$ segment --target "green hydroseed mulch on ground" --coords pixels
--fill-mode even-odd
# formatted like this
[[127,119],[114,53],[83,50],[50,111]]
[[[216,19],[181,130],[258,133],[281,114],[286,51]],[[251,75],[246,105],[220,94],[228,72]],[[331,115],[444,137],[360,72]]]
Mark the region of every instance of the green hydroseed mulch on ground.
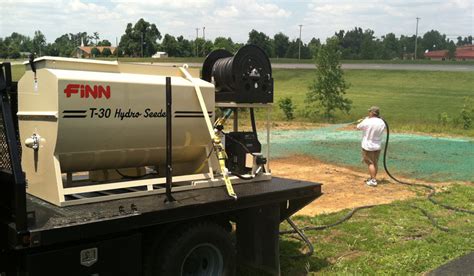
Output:
[[[387,159],[390,171],[396,175],[433,181],[474,181],[474,140],[468,138],[464,139],[458,138],[442,138],[425,135],[405,134],[391,134]],[[361,131],[340,130],[344,125],[331,125],[331,126],[308,130],[280,130],[272,131],[271,138],[271,158],[288,157],[294,155],[307,155],[323,161],[356,168],[365,168],[361,162],[360,145]]]

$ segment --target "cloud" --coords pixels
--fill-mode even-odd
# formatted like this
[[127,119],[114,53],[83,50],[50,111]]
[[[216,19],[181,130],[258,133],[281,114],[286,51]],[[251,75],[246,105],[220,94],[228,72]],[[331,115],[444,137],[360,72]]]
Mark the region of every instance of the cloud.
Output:
[[100,36],[113,42],[123,34],[127,23],[134,23],[141,18],[156,24],[162,34],[182,35],[187,39],[193,39],[196,34],[195,29],[206,27],[206,38],[214,38],[218,36],[232,37],[233,41],[246,42],[250,30],[255,29],[266,33],[271,36],[280,31],[285,33],[293,39],[298,35],[298,25],[303,24],[303,41],[309,41],[313,36],[324,39],[340,29],[351,29],[356,26],[374,30],[377,37],[393,31],[396,34],[413,34],[415,30],[416,17],[421,17],[420,26],[420,33],[435,29],[452,36],[457,35],[467,36],[473,33],[473,0],[363,0],[359,1],[347,0],[322,0],[302,1],[272,0],[126,0],[2,0],[2,16],[0,20],[0,37],[9,36],[13,31],[32,36],[35,30],[42,30],[49,43],[64,33],[75,33],[80,31],[99,32]]
[[427,31],[434,29],[446,34],[452,39],[456,35],[466,36],[472,34],[473,30],[473,5],[471,0],[454,0],[432,1],[415,0],[411,1],[399,0],[391,1],[369,0],[357,2],[346,0],[325,1],[317,0],[313,0],[308,5],[308,10],[304,17],[304,21],[309,32],[318,32],[320,37],[326,37],[341,29],[347,30],[356,27],[369,28],[375,31],[375,34],[379,37],[390,32],[397,34],[413,35],[415,31],[416,21],[416,17],[420,17],[419,28],[419,33],[422,34]]
[[234,5],[230,5],[223,8],[218,9],[214,12],[214,16],[215,15],[222,18],[229,18],[236,17],[240,14],[239,9],[237,9]]

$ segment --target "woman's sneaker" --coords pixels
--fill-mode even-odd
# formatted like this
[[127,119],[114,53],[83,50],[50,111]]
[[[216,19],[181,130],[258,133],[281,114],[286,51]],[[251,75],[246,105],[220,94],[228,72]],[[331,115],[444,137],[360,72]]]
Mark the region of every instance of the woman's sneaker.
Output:
[[369,179],[366,181],[366,185],[373,187],[377,186],[377,182],[376,179]]

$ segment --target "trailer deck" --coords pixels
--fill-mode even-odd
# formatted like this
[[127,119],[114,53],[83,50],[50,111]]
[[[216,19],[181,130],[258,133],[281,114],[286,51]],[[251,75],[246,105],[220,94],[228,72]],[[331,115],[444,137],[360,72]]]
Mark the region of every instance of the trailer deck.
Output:
[[[237,201],[229,197],[223,187],[185,191],[172,193],[176,202],[166,202],[166,196],[162,194],[65,207],[57,207],[33,196],[27,195],[28,225],[28,230],[30,234],[29,244],[14,243],[9,245],[16,248],[40,246],[85,239],[117,232],[133,230],[148,226],[162,224],[239,210],[264,205],[278,203],[280,207],[281,221],[288,217],[305,205],[321,195],[321,184],[275,177],[271,181],[253,182],[236,185],[235,190],[239,197]],[[11,237],[10,241],[20,241],[20,239]],[[10,235],[15,235],[15,230],[11,229]]]

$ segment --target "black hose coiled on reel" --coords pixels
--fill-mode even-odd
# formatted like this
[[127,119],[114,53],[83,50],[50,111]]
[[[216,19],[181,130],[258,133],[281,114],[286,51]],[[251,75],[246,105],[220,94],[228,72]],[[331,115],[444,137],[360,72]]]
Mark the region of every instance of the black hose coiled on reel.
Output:
[[245,45],[236,52],[235,55],[223,49],[219,49],[211,52],[206,58],[202,67],[202,79],[208,82],[213,82],[215,86],[215,98],[216,102],[253,103],[273,103],[273,81],[271,64],[267,54],[259,47],[255,45]]

